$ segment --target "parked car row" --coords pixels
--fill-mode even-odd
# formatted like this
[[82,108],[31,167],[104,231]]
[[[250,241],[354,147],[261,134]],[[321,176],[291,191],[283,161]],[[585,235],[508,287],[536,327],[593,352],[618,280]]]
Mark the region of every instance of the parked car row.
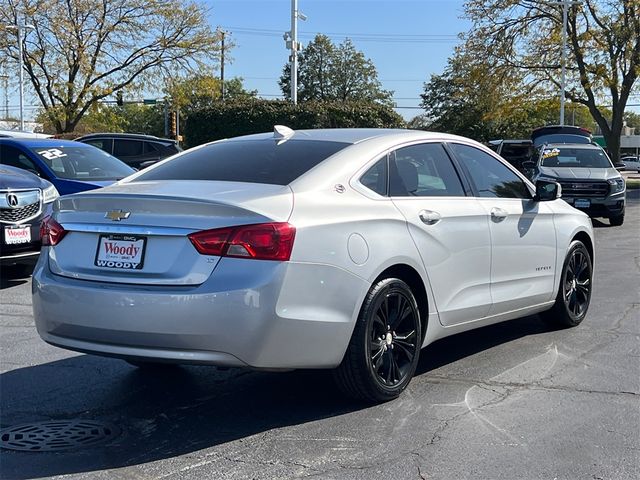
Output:
[[603,149],[592,141],[592,134],[587,130],[579,127],[567,126],[549,126],[533,130],[530,140],[503,140],[489,142],[489,146],[533,181],[541,180],[558,182],[561,186],[563,200],[592,217],[603,217],[609,219],[611,226],[620,226],[624,223],[626,187],[624,180]]
[[0,260],[3,265],[31,263],[40,252],[40,226],[42,220],[50,210],[51,204],[59,195],[67,195],[107,186],[181,150],[175,141],[146,135],[110,134],[95,134],[82,137],[74,141],[49,138],[49,135],[10,131],[1,131],[0,136],[0,223],[2,230],[0,246]]

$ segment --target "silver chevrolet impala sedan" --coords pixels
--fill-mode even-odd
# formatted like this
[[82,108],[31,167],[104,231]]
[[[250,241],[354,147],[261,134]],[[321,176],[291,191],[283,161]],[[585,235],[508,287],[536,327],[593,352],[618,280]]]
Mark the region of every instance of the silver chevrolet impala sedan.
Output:
[[46,342],[66,349],[121,358],[137,366],[182,363],[265,369],[332,368],[339,386],[348,394],[371,402],[397,398],[413,376],[422,347],[448,335],[536,313],[560,326],[575,326],[585,318],[591,297],[594,245],[590,218],[561,200],[560,185],[546,180],[534,185],[494,153],[475,141],[452,135],[403,130],[348,129],[296,131],[277,125],[274,132],[219,141],[186,151],[127,178],[110,187],[60,198],[42,228],[44,246],[33,276],[33,307],[38,332]]

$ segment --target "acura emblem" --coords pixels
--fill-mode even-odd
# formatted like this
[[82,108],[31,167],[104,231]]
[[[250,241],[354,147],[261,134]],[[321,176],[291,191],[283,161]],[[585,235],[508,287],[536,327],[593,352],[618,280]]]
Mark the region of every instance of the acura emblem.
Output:
[[6,200],[9,207],[13,208],[17,208],[19,203],[19,199],[18,199],[17,195],[13,194],[14,193],[10,193],[6,195]]
[[125,212],[121,210],[111,210],[113,211],[109,211],[105,214],[105,218],[107,218],[113,221],[121,221],[122,219],[126,219],[130,217],[130,212]]

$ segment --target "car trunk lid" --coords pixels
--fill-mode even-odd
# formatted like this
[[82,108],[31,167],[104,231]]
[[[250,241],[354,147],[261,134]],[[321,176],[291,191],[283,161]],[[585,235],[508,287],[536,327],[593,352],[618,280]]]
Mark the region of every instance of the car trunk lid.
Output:
[[49,264],[53,274],[85,280],[151,285],[198,285],[210,277],[220,257],[200,255],[187,237],[192,232],[231,226],[286,221],[290,216],[293,204],[293,195],[288,186],[206,181],[162,181],[125,183],[89,192],[63,197],[57,203],[54,216],[67,232],[63,240],[57,245],[49,249]]

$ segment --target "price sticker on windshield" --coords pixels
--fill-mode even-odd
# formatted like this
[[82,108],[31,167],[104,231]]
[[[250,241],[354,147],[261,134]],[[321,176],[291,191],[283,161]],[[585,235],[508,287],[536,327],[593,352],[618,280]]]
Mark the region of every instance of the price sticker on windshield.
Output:
[[50,149],[36,152],[40,155],[49,160],[53,160],[59,158],[60,158],[68,156],[63,151],[53,148],[55,149]]
[[543,151],[543,154],[542,158],[544,159],[552,157],[557,156],[560,154],[560,150],[556,148],[552,149],[547,149]]

